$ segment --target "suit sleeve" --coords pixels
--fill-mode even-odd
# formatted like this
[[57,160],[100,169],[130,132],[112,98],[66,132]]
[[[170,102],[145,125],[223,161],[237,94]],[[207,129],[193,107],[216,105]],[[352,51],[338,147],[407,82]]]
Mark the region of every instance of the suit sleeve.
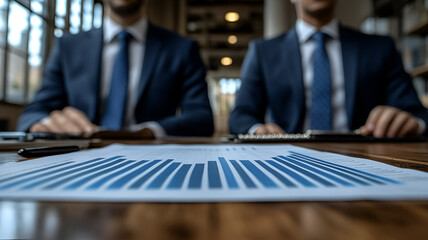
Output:
[[205,80],[206,74],[205,68],[199,53],[198,45],[193,40],[183,64],[183,78],[180,91],[180,107],[181,113],[175,116],[171,116],[163,119],[158,122],[164,129],[168,135],[187,136],[211,136],[214,131],[214,124],[212,111],[208,97],[208,93],[207,84]]
[[241,71],[242,84],[237,96],[234,110],[232,112],[229,121],[230,132],[233,134],[245,134],[253,125],[265,122],[266,102],[266,93],[261,66],[261,60],[258,55],[256,41],[249,44],[249,49],[244,61]]
[[[390,55],[388,59],[389,60],[387,68],[388,68],[388,76],[387,99],[387,104],[398,108],[408,112],[421,119],[428,125],[428,114],[427,109],[423,106],[418,97],[412,82],[412,78],[405,71],[402,63],[400,54],[395,47],[393,40],[389,37],[389,51]],[[427,134],[428,130],[424,132]]]
[[49,58],[46,64],[41,88],[37,93],[33,101],[25,107],[18,121],[17,131],[28,131],[33,124],[38,122],[49,115],[51,111],[65,108],[67,99],[63,79],[63,71],[61,57],[61,42],[59,39],[53,47]]

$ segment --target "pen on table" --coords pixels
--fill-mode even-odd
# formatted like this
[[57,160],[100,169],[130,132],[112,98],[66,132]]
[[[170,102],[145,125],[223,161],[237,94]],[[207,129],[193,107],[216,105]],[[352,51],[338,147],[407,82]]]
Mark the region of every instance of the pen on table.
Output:
[[68,153],[78,151],[81,149],[77,146],[55,146],[53,147],[42,147],[24,148],[20,149],[17,153],[22,156],[25,157],[29,158],[36,157],[40,157],[54,155]]

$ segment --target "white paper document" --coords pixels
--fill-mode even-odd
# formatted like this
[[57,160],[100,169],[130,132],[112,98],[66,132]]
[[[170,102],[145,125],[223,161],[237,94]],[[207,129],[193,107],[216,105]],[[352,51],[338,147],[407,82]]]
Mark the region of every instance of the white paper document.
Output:
[[273,201],[366,200],[413,200],[428,199],[428,173],[395,167],[374,161],[307,149],[290,145],[170,145],[144,146],[114,144],[104,148],[59,155],[21,162],[5,163],[0,165],[0,199],[15,199],[61,201],[139,202],[154,201],[167,202]]

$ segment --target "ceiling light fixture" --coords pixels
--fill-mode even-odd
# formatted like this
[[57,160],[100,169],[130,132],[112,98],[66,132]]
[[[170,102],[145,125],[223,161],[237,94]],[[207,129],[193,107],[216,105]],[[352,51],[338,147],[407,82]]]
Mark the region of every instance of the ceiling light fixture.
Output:
[[228,57],[223,57],[221,60],[221,64],[224,66],[230,66],[233,62],[232,58]]
[[236,44],[238,41],[238,39],[236,35],[229,35],[228,38],[228,43],[234,45],[232,44]]
[[225,15],[225,20],[229,22],[237,22],[240,18],[240,17],[239,13],[235,12],[227,12]]

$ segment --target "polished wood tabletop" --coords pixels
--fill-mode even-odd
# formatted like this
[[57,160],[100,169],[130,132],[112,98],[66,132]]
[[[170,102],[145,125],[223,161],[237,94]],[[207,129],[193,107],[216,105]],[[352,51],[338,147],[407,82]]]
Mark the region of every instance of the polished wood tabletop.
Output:
[[[209,239],[428,239],[428,201],[362,201],[246,203],[97,203],[20,201],[0,200],[0,239]],[[428,172],[428,142],[416,143],[294,143],[296,145],[323,151],[333,152],[355,157],[367,158],[400,167],[415,169]],[[146,141],[128,141],[127,143],[151,144],[180,143],[186,144],[199,143],[211,143],[222,144],[218,138],[187,138]],[[1,152],[0,162],[14,161],[20,159],[16,154],[9,152]],[[104,141],[93,144],[96,148],[112,142]]]

